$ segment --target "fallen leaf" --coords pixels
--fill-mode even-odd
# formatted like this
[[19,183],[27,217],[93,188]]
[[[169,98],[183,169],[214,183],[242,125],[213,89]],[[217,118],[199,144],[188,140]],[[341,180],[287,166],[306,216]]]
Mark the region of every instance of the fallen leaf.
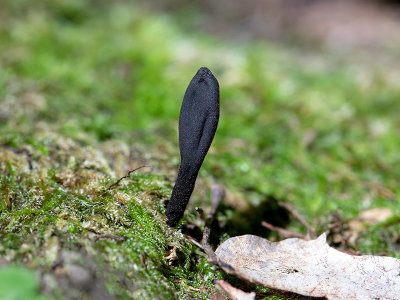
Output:
[[367,230],[368,226],[374,225],[385,221],[393,216],[393,212],[388,208],[376,208],[363,211],[353,219],[348,222],[348,228],[343,235],[346,236],[349,245],[354,245],[362,233]]
[[373,225],[385,221],[394,215],[391,209],[387,208],[375,208],[373,209],[365,210],[358,215],[358,219],[363,222],[369,225]]
[[399,299],[400,291],[400,260],[391,257],[373,256],[353,256],[333,249],[326,243],[326,234],[322,234],[319,238],[309,241],[296,238],[287,239],[280,242],[274,243],[262,238],[251,235],[247,235],[230,238],[218,247],[216,253],[223,269],[251,282],[263,285],[270,288],[293,292],[307,296],[320,297],[325,297],[329,299],[357,299],[361,300],[376,299],[384,300]]

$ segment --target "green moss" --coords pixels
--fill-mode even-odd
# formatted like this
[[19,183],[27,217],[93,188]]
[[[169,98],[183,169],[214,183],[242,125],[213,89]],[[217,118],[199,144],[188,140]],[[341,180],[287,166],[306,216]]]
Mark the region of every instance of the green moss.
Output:
[[39,295],[39,291],[37,278],[35,276],[32,272],[22,268],[14,267],[0,268],[0,298],[7,300],[27,299],[38,300],[45,300],[50,298]]
[[[397,113],[400,107],[396,68],[382,67],[378,56],[373,62],[361,53],[347,53],[345,57],[331,53],[305,53],[304,50],[255,42],[239,45],[235,42],[223,42],[182,29],[172,16],[154,15],[134,4],[96,1],[40,1],[33,6],[29,1],[4,1],[0,21],[0,197],[1,256],[8,262],[22,263],[56,279],[60,277],[55,270],[65,249],[78,254],[84,266],[93,261],[92,271],[103,276],[108,292],[122,299],[161,296],[169,298],[190,296],[207,299],[214,291],[213,278],[222,278],[223,274],[207,262],[204,254],[181,234],[165,225],[164,204],[169,197],[178,166],[177,123],[182,96],[189,80],[200,66],[209,66],[215,73],[221,85],[221,118],[216,138],[200,173],[198,184],[182,224],[193,223],[198,230],[204,225],[193,207],[209,208],[211,178],[225,185],[230,193],[219,211],[220,228],[216,229],[215,245],[237,232],[258,232],[261,220],[279,219],[280,225],[303,233],[304,228],[286,215],[275,212],[271,199],[290,202],[320,232],[327,230],[328,216],[334,213],[347,221],[363,210],[376,207],[389,207],[398,219],[399,171],[399,139]],[[394,223],[371,226],[354,247],[366,253],[384,253],[396,256],[399,243]],[[111,189],[110,185],[129,171],[141,165],[151,166],[136,172]],[[251,226],[236,221],[245,219],[256,210],[258,217]],[[268,299],[292,297],[260,290]],[[62,297],[62,292],[53,291],[54,295]],[[274,238],[266,230],[262,235]]]
[[[165,224],[163,203],[168,197],[170,186],[162,176],[154,174],[136,174],[122,182],[120,186],[108,191],[111,180],[104,181],[109,175],[92,170],[60,171],[67,166],[58,162],[58,168],[47,169],[45,178],[40,178],[36,172],[21,172],[18,166],[5,165],[3,170],[10,174],[0,176],[3,201],[3,207],[0,217],[0,225],[4,229],[1,241],[5,257],[9,256],[12,260],[17,262],[31,256],[30,266],[38,267],[44,273],[49,272],[56,262],[58,253],[53,259],[49,259],[50,241],[55,238],[58,245],[64,245],[66,249],[84,248],[87,253],[94,254],[95,260],[107,270],[103,276],[108,278],[109,290],[116,295],[130,297],[134,293],[136,297],[161,295],[172,296],[170,289],[183,294],[191,294],[189,287],[212,289],[212,278],[209,273],[216,269],[208,264],[204,256],[196,254],[195,248],[177,232],[171,229]],[[173,244],[182,255],[171,267],[165,257]],[[121,286],[122,277],[135,281],[134,291]],[[34,156],[39,160],[46,154],[35,148]],[[79,157],[81,149],[78,147],[68,154]],[[55,148],[49,147],[50,152],[54,152],[60,146],[54,144]],[[35,170],[47,167],[35,163]],[[176,284],[174,280],[184,280],[185,285]],[[195,293],[206,298],[207,292]],[[19,157],[18,163],[24,162],[24,157]],[[206,281],[197,276],[207,277]]]

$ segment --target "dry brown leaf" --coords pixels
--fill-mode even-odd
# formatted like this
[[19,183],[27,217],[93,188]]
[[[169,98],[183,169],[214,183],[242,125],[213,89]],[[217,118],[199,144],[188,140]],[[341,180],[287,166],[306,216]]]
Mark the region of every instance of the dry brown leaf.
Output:
[[385,221],[393,216],[393,213],[391,209],[387,208],[375,208],[373,209],[365,210],[358,215],[358,219],[362,222],[369,225],[373,225]]
[[349,245],[354,245],[362,233],[367,230],[368,226],[374,225],[383,222],[387,220],[393,216],[393,212],[388,208],[376,208],[363,211],[357,216],[353,219],[348,222],[348,230],[345,231],[344,234],[345,235]]
[[[395,299],[400,299],[400,260],[391,257],[373,256],[353,256],[333,249],[326,243],[326,234],[322,234],[319,238],[309,241],[296,238],[287,239],[280,242],[274,243],[262,238],[251,235],[247,235],[231,238],[226,241],[217,248],[216,253],[224,269],[246,280],[272,288],[315,297],[326,297],[330,299],[357,299],[361,300],[376,299],[384,300]],[[224,267],[223,263],[232,267],[233,268]]]

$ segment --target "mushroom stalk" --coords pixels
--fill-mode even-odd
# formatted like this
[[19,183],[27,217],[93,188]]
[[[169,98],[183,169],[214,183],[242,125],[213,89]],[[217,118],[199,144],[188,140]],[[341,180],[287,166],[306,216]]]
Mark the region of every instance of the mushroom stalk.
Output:
[[182,217],[194,188],[196,179],[201,166],[212,142],[217,128],[219,117],[219,85],[217,80],[208,68],[201,67],[191,81],[185,93],[181,108],[179,120],[179,142],[181,158],[181,164],[178,172],[178,176],[169,202],[166,209],[167,224],[172,227],[176,226],[179,221]]

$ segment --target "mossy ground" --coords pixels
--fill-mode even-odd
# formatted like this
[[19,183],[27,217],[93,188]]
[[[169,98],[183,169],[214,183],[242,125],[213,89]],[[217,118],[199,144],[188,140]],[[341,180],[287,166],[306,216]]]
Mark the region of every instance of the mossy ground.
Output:
[[[380,56],[371,61],[369,54],[351,53],[339,55],[253,42],[240,45],[231,41],[224,42],[182,30],[171,16],[151,14],[137,5],[124,2],[80,1],[11,1],[3,1],[0,13],[0,216],[2,264],[14,263],[27,266],[40,274],[42,289],[57,298],[86,298],[96,292],[122,298],[209,298],[215,291],[213,279],[227,276],[206,261],[205,255],[180,232],[165,225],[164,204],[169,197],[179,162],[177,139],[177,120],[182,97],[189,81],[199,67],[206,66],[213,70],[221,86],[221,119],[215,140],[201,171],[197,186],[184,220],[194,236],[203,223],[194,206],[209,210],[211,182],[216,181],[227,187],[227,199],[221,208],[215,244],[234,234],[253,233],[274,239],[260,224],[262,219],[303,233],[305,229],[276,206],[277,201],[290,202],[319,232],[326,231],[333,215],[347,221],[363,210],[378,207],[389,207],[395,216],[383,223],[369,227],[351,247],[364,253],[383,253],[397,257],[400,241],[398,233],[400,164],[399,72],[393,55]],[[112,189],[107,188],[127,172],[142,165],[150,166],[139,170]],[[288,299],[289,295],[269,294],[266,298]],[[72,277],[76,274],[87,277],[76,283]]]

